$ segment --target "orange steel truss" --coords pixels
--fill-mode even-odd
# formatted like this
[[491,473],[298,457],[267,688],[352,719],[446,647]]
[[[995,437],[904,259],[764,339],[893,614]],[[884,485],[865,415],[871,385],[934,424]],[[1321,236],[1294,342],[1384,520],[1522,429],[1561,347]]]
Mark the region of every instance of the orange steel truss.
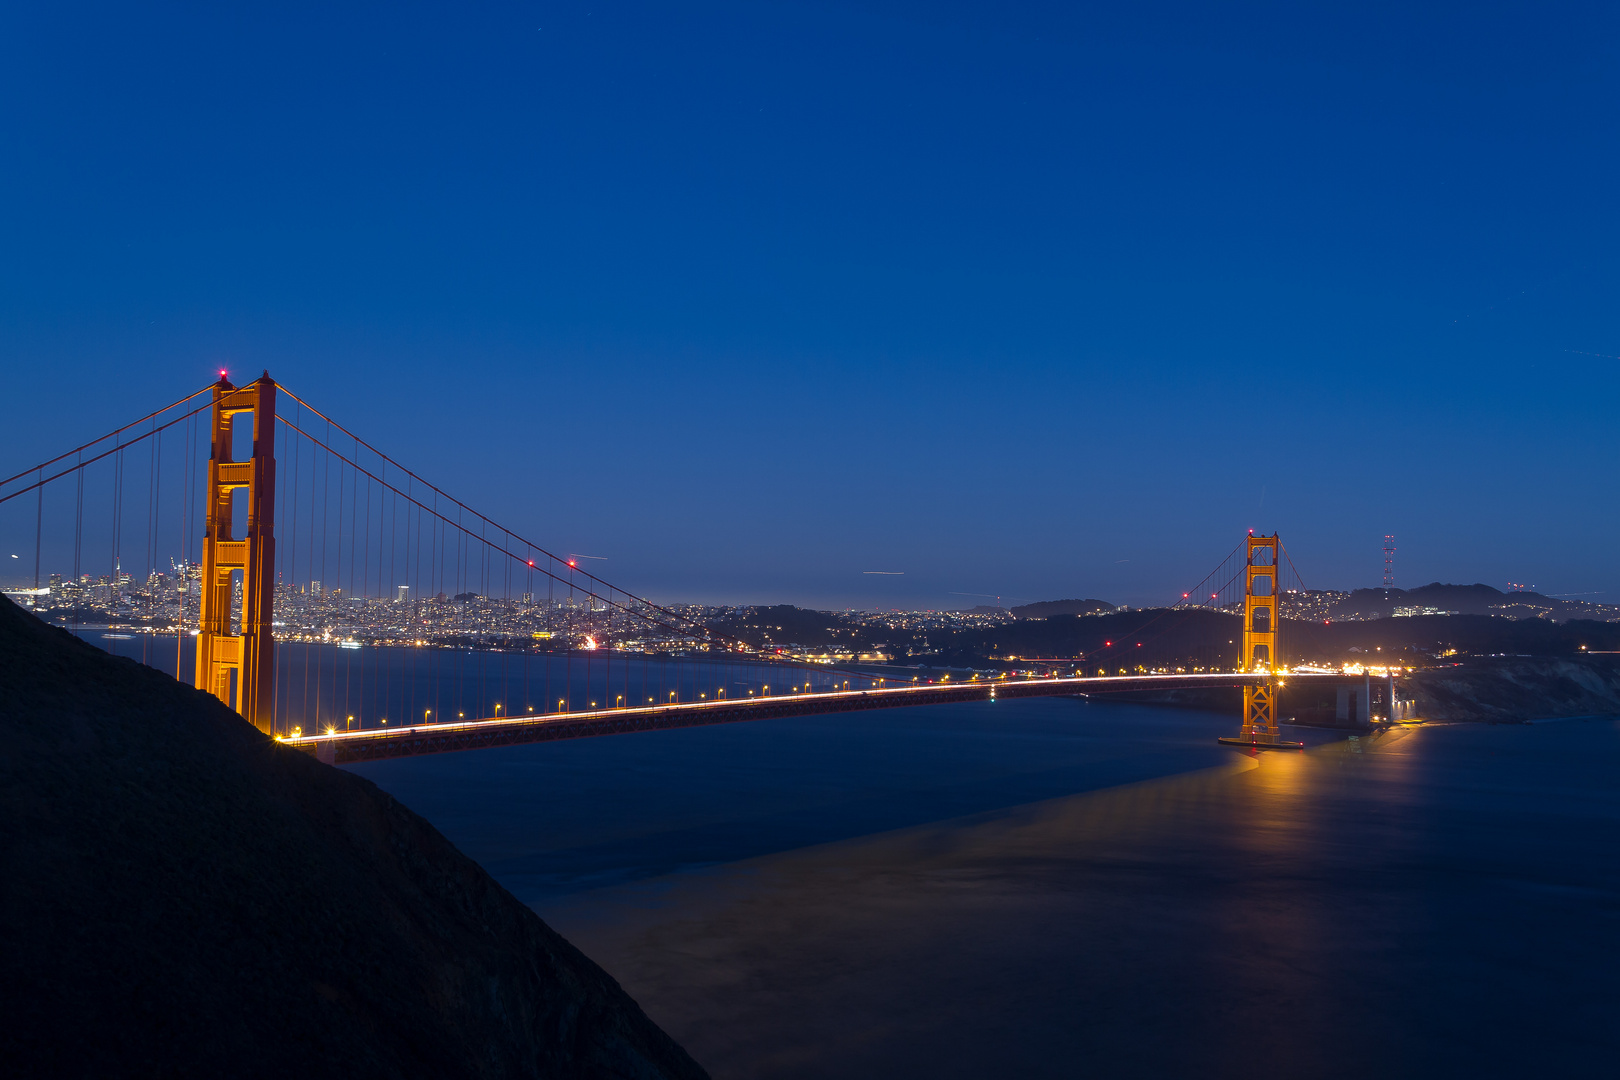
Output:
[[1277,741],[1276,671],[1280,662],[1277,651],[1280,547],[1277,534],[1268,537],[1250,535],[1247,539],[1242,642],[1240,669],[1245,672],[1266,672],[1272,676],[1265,684],[1245,686],[1242,740]]
[[[272,631],[274,583],[275,384],[267,373],[253,383],[238,389],[223,378],[213,388],[212,440],[206,492],[207,508],[200,583],[201,595],[196,657],[196,687],[210,692],[268,734],[273,728],[274,641]],[[233,461],[233,430],[237,416],[252,413],[252,449],[247,461]],[[236,492],[246,490],[246,524],[242,538],[233,537]],[[240,609],[234,604],[240,588]]]

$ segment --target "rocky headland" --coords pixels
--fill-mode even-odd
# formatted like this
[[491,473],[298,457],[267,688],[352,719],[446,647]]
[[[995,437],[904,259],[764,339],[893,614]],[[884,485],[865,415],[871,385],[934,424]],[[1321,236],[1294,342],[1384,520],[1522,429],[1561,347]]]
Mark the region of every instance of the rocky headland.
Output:
[[1400,681],[1400,692],[1415,699],[1419,716],[1433,721],[1513,723],[1582,716],[1620,715],[1620,656],[1580,656],[1567,658],[1549,657],[1480,657],[1457,665],[1420,670]]

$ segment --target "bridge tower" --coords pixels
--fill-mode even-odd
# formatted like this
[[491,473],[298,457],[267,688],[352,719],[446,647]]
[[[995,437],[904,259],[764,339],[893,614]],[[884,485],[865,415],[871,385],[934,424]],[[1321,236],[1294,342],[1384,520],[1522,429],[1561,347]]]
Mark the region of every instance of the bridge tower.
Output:
[[[274,662],[272,623],[274,585],[275,383],[267,374],[244,388],[233,387],[223,376],[213,389],[212,438],[206,492],[207,508],[200,583],[201,596],[196,658],[196,686],[213,694],[268,734],[273,728]],[[244,413],[252,413],[252,451],[246,461],[233,461],[233,436],[236,419]],[[245,491],[245,528],[241,539],[234,536],[237,491]],[[241,608],[234,604],[239,581]]]
[[1249,535],[1247,541],[1241,663],[1242,670],[1252,672],[1265,671],[1273,677],[1266,684],[1245,686],[1242,737],[1247,740],[1277,741],[1275,678],[1277,659],[1277,571],[1280,554],[1277,535],[1269,537]]
[[1221,738],[1220,742],[1237,745],[1296,748],[1303,744],[1279,741],[1277,723],[1278,656],[1280,544],[1277,533],[1267,537],[1250,534],[1247,538],[1243,619],[1239,670],[1246,673],[1265,673],[1268,677],[1265,682],[1244,686],[1242,730],[1238,738]]

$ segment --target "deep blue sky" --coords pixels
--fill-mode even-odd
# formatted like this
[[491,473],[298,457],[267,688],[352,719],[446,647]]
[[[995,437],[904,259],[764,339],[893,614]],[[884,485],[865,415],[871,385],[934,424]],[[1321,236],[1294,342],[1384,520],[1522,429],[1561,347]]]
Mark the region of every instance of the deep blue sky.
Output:
[[935,606],[1086,595],[1139,604],[1165,601],[1201,577],[1249,527],[1282,532],[1309,586],[1376,585],[1384,532],[1398,534],[1398,582],[1514,580],[1620,603],[1620,450],[1617,10],[1614,5],[1297,5],[641,4],[592,1],[495,6],[12,5],[0,19],[0,354],[6,404],[0,455],[8,473],[207,382],[214,369],[271,374],[442,484],[559,549],[606,555],[605,576],[664,599]]

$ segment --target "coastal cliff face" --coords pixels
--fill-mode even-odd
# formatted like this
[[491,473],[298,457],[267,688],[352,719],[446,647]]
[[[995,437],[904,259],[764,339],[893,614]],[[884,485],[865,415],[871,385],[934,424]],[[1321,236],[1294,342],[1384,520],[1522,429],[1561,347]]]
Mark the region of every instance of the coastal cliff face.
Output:
[[273,743],[213,699],[150,669],[106,655],[0,600],[0,1057],[9,1075],[133,1076],[556,1077],[694,1078],[706,1075],[609,977],[416,815],[370,783]]
[[1473,658],[1463,665],[1419,671],[1402,682],[1402,692],[1416,698],[1419,715],[1430,721],[1523,722],[1529,720],[1592,715],[1620,714],[1620,656],[1580,656],[1568,658],[1528,657]]

